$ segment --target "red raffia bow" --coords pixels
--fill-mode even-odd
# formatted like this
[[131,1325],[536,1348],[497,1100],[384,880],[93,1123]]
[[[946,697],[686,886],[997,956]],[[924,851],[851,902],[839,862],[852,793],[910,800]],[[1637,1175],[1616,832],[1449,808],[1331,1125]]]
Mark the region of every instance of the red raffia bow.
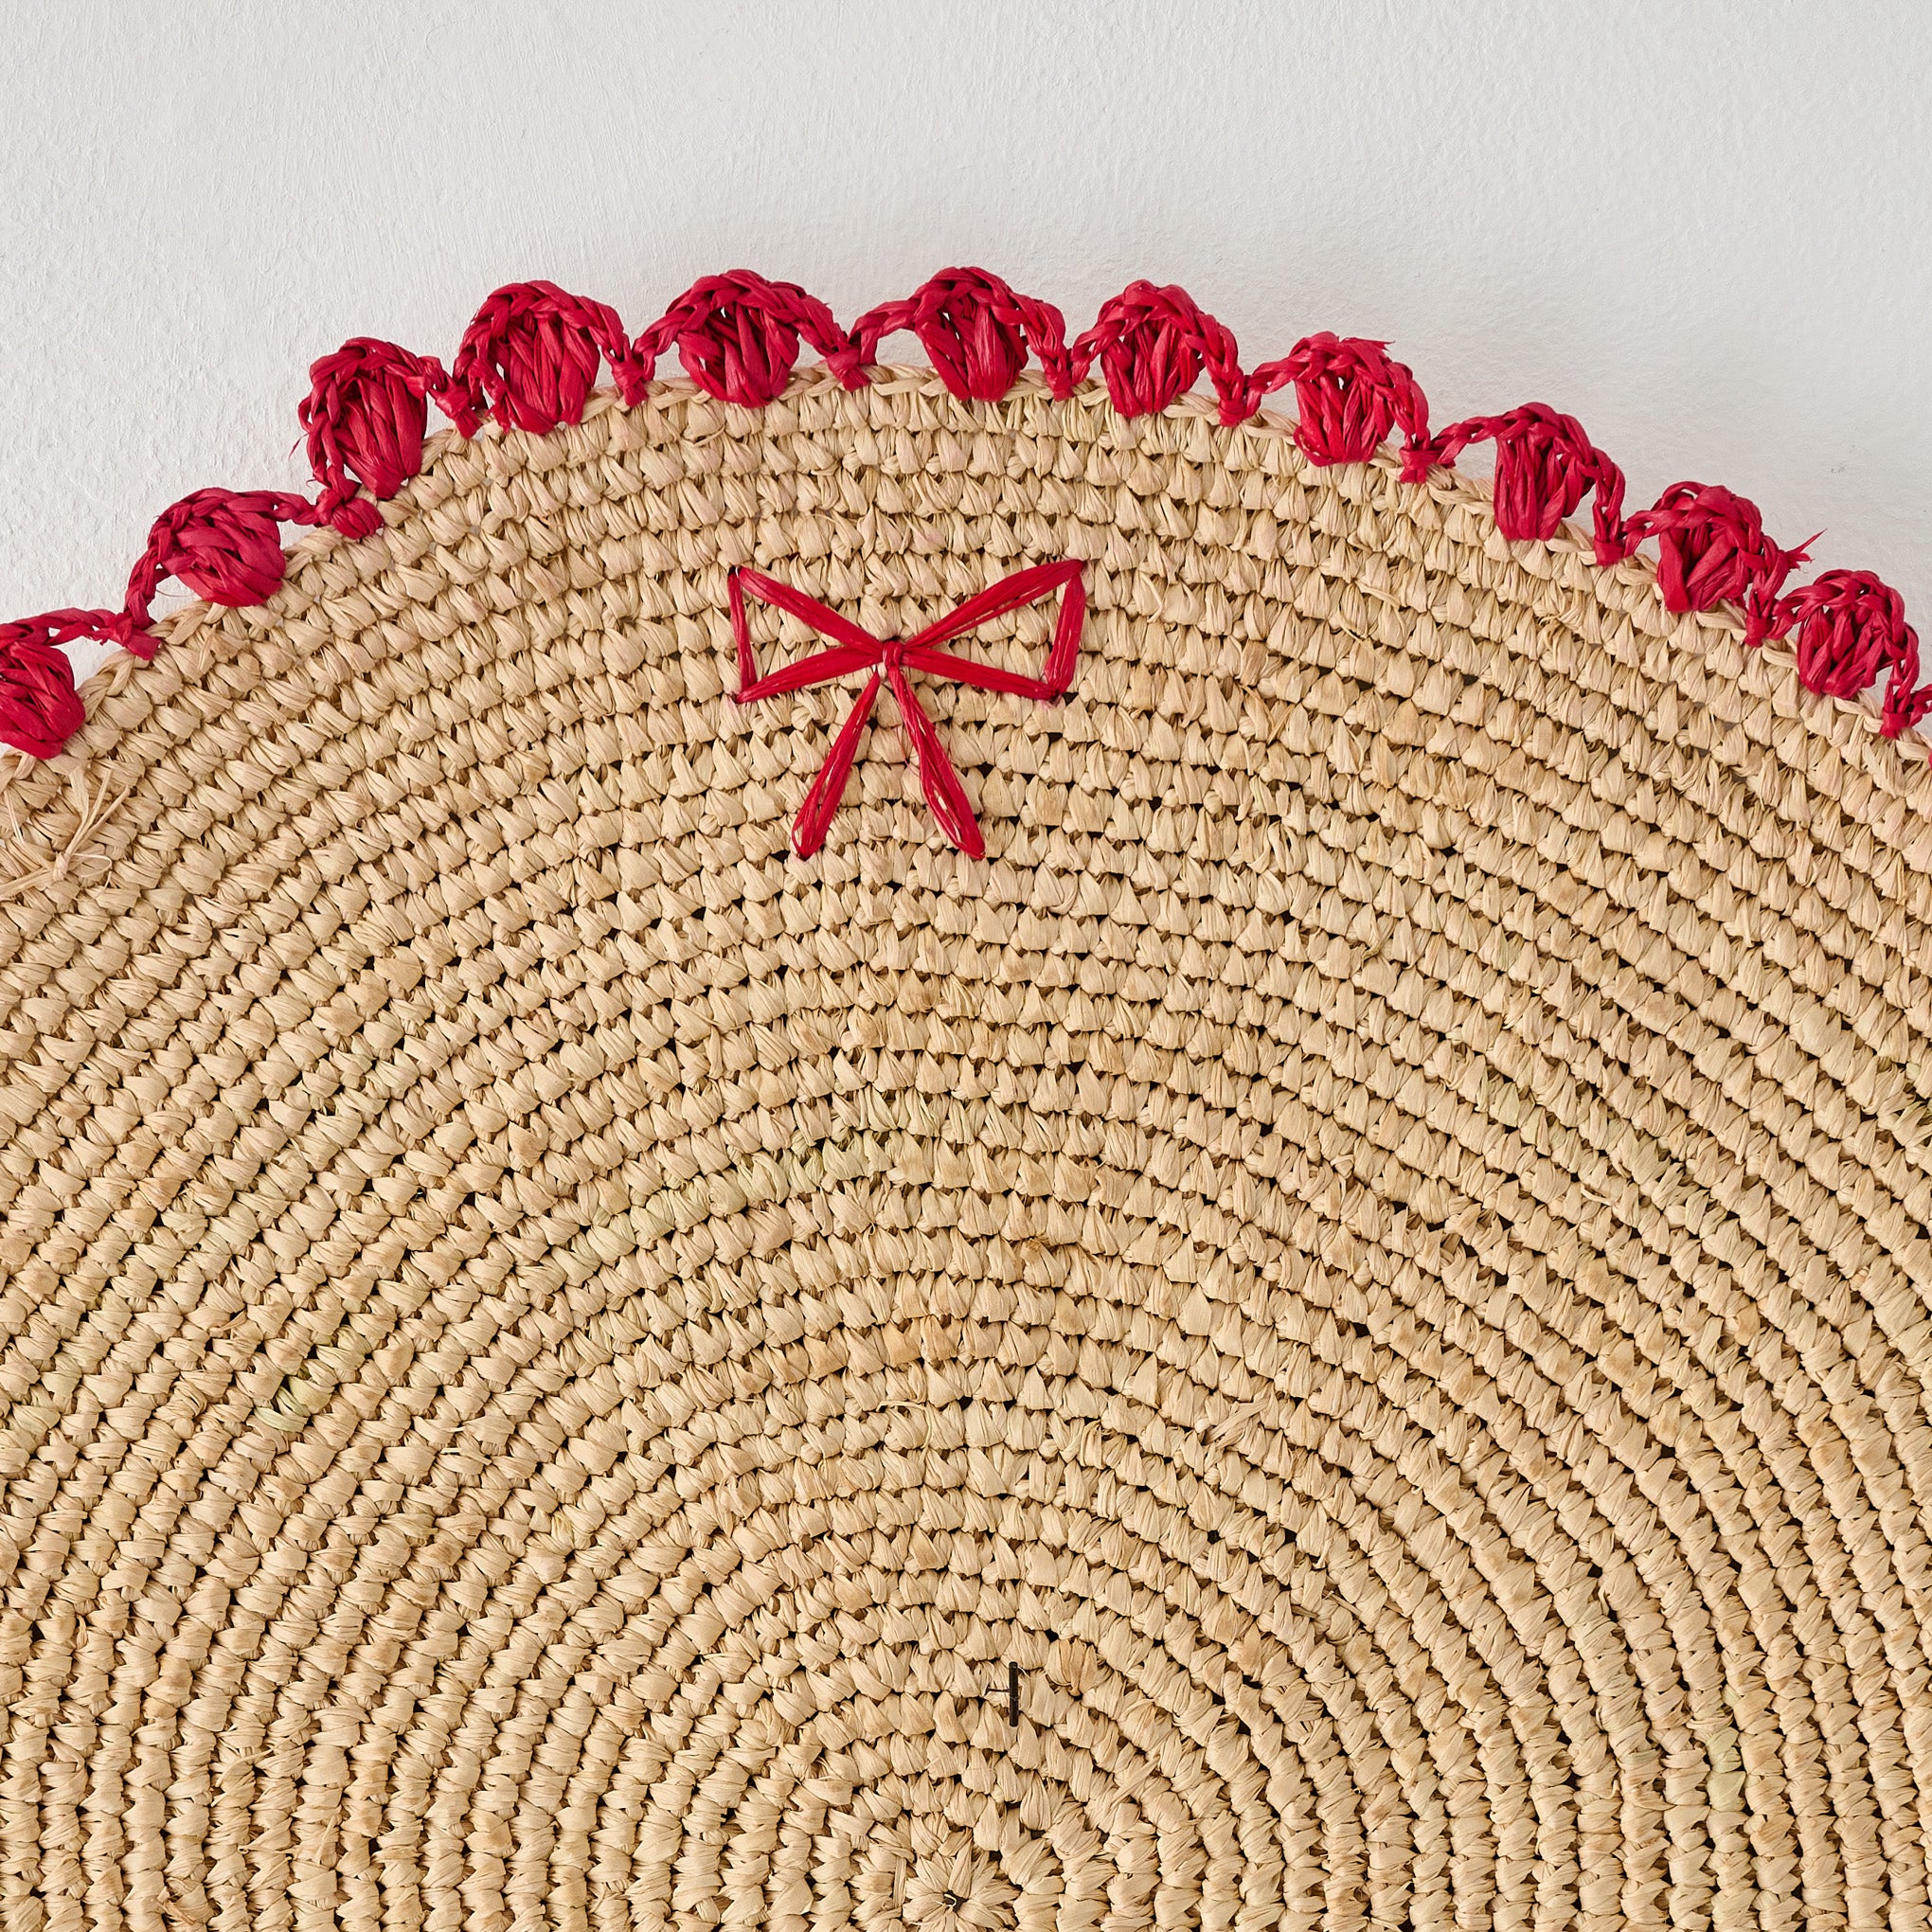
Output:
[[[753,568],[735,569],[730,576],[729,605],[742,685],[735,697],[741,705],[835,680],[858,669],[871,672],[796,816],[792,844],[799,857],[810,857],[822,847],[853,764],[859,739],[874,708],[882,680],[889,683],[916,754],[922,790],[941,829],[956,848],[975,859],[984,855],[984,841],[957,772],[909,681],[909,671],[939,675],[976,688],[1047,701],[1065,693],[1072,680],[1086,604],[1080,560],[1067,560],[1026,568],[996,582],[910,639],[887,641],[876,638],[818,600]],[[938,647],[992,620],[1042,599],[1065,587],[1044,676],[1035,678],[962,657]],[[801,619],[832,642],[832,647],[759,677],[752,652],[745,603],[746,594]]]

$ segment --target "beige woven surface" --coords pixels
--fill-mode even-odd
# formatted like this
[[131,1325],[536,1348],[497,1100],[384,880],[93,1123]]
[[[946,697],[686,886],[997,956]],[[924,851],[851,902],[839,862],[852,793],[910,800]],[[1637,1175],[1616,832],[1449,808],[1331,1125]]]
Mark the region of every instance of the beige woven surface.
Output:
[[[1667,618],[1646,565],[1599,572],[1575,544],[1503,546],[1475,485],[1308,468],[1276,425],[1220,430],[1193,404],[1125,423],[1091,395],[963,406],[912,374],[852,395],[811,378],[760,415],[666,391],[548,437],[447,441],[367,545],[311,539],[268,607],[181,617],[155,665],[106,674],[76,761],[13,781],[15,893],[0,910],[0,1890],[8,1926],[1061,1928],[1922,1925],[1932,1807],[1928,1387],[1928,784],[1924,766],[1713,618]],[[734,707],[724,565],[754,561],[886,634],[909,631],[1024,562],[1084,555],[1092,613],[1074,694],[1059,707],[923,685],[988,835],[983,864],[942,843],[884,707],[825,851],[799,864],[785,831],[850,693]],[[1038,656],[1038,611],[977,648]]]

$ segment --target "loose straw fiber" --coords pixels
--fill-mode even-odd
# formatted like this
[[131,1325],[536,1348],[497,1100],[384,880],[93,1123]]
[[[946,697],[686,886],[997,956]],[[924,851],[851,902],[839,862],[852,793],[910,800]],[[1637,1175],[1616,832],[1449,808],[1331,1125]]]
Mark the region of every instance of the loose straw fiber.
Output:
[[[447,438],[367,543],[310,537],[266,607],[180,615],[159,660],[92,705],[82,779],[23,774],[8,807],[62,862],[0,909],[2,1900],[15,1927],[1071,1929],[1922,1926],[1932,1817],[1928,776],[1851,707],[1814,701],[1727,617],[1670,618],[1646,564],[1599,570],[1581,538],[1505,545],[1474,484],[1400,485],[1392,462],[1311,470],[1278,421],[1223,430],[1194,402],[1126,422],[1094,390],[967,405],[912,372],[849,394],[821,372],[758,413],[670,386],[553,434]],[[725,566],[751,563],[886,636],[907,635],[1027,563],[1083,557],[1090,615],[1071,696],[1057,706],[930,679],[921,689],[988,840],[975,863],[937,830],[887,702],[821,852],[801,863],[786,832],[853,694],[836,686],[737,707]],[[1051,619],[1038,607],[959,648],[1033,666]],[[751,623],[768,664],[812,641],[762,604]]]

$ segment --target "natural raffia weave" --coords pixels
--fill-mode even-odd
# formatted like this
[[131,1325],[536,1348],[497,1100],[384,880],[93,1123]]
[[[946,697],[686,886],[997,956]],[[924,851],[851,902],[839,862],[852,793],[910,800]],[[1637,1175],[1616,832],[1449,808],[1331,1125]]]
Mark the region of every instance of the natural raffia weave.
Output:
[[[1932,779],[1854,706],[1814,698],[1729,616],[1670,617],[1647,563],[1599,569],[1583,537],[1504,544],[1474,483],[1400,483],[1394,458],[1314,470],[1275,419],[1224,429],[1194,401],[1125,421],[1096,389],[966,403],[911,371],[850,393],[820,373],[754,412],[671,385],[554,432],[445,438],[367,542],[311,536],[266,606],[180,614],[153,664],[104,674],[80,738],[85,775],[24,770],[8,796],[43,869],[0,907],[1,1503],[0,1891],[9,1927],[1131,1929],[1920,1926],[1932,1802],[1928,1187]],[[736,707],[726,567],[753,564],[886,637],[909,635],[1011,570],[1082,557],[1088,624],[1065,701],[921,685],[987,838],[981,862],[946,844],[882,706],[824,849],[801,863],[787,833],[853,693],[834,686]],[[1023,610],[970,648],[1035,664],[1051,614]],[[753,609],[765,661],[810,648],[802,627]]]

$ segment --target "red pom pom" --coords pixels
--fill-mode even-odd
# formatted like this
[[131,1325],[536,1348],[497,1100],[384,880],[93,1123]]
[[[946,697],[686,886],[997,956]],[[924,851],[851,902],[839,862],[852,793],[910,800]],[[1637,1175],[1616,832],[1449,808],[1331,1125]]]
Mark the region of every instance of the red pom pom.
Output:
[[707,394],[744,406],[760,407],[782,394],[798,354],[801,335],[851,387],[861,384],[855,352],[828,308],[795,284],[769,281],[753,272],[741,270],[702,279],[671,305],[665,316],[638,338],[633,353],[647,369],[673,344],[687,374]]
[[617,313],[605,305],[574,295],[546,281],[530,281],[499,288],[482,306],[465,334],[450,378],[455,391],[474,407],[487,408],[505,425],[539,435],[580,420],[597,379],[600,360],[608,362],[629,402],[641,395],[643,384]]
[[1404,463],[1404,480],[1422,481],[1431,462],[1449,463],[1473,442],[1490,438],[1495,442],[1494,516],[1498,532],[1508,540],[1549,540],[1593,488],[1596,492],[1594,517],[1596,560],[1606,566],[1628,555],[1633,545],[1620,514],[1625,481],[1619,469],[1592,444],[1577,420],[1533,402],[1494,417],[1474,419],[1452,426],[1430,442],[1411,447]]
[[270,492],[234,492],[211,489],[196,492],[166,512],[154,528],[168,532],[168,544],[161,560],[164,571],[210,602],[237,607],[259,603],[272,596],[282,581],[285,560],[280,542],[277,501]]
[[1932,702],[1932,689],[1919,689],[1918,638],[1906,620],[1899,594],[1869,572],[1832,570],[1777,602],[1767,620],[1767,634],[1791,635],[1800,683],[1818,694],[1854,699],[1886,676],[1881,730],[1890,738],[1918,722]]
[[[355,338],[311,366],[312,388],[298,409],[312,469],[323,491],[317,506],[320,515],[348,537],[366,537],[381,526],[375,504],[355,495],[358,481],[376,500],[386,500],[420,471],[427,418],[426,398],[446,392],[447,377],[436,359],[420,357],[397,346],[369,338]],[[473,432],[475,420],[456,402],[465,429]]]
[[224,606],[244,606],[264,601],[281,584],[285,566],[278,524],[318,522],[320,511],[302,498],[273,492],[236,492],[217,488],[199,491],[170,506],[152,525],[146,549],[131,574],[124,612],[112,625],[112,637],[140,658],[152,658],[158,640],[146,631],[152,598],[161,581],[171,576],[199,597]]
[[[58,754],[85,719],[77,692],[71,665],[64,652],[49,640],[47,617],[0,625],[0,741],[36,759],[46,760]],[[103,617],[104,613],[52,614]]]
[[1655,533],[1658,541],[1658,581],[1666,609],[1675,614],[1709,610],[1726,602],[1744,605],[1748,613],[1747,643],[1762,641],[1775,598],[1793,568],[1807,558],[1804,547],[1785,552],[1766,536],[1757,506],[1724,488],[1685,481],[1667,488],[1653,508],[1631,518],[1627,528],[1634,543]]
[[850,337],[857,362],[870,364],[882,337],[902,330],[912,330],[949,391],[963,400],[996,400],[1006,394],[1027,363],[1029,349],[1040,360],[1053,395],[1070,395],[1073,379],[1064,342],[1064,319],[1054,306],[1017,294],[1000,278],[978,268],[949,269],[931,278],[908,300],[881,305],[856,322]]
[[1402,427],[1412,447],[1427,442],[1427,403],[1409,368],[1388,357],[1383,343],[1322,332],[1304,338],[1286,357],[1256,369],[1249,387],[1255,401],[1290,382],[1295,385],[1299,418],[1295,433],[1297,445],[1316,466],[1368,460],[1394,426]]
[[1596,452],[1575,420],[1535,404],[1510,413],[1496,429],[1495,516],[1499,530],[1509,539],[1554,537],[1562,521],[1571,514],[1599,478]]
[[1144,280],[1134,283],[1103,306],[1093,327],[1077,339],[1073,352],[1076,368],[1083,372],[1098,358],[1111,401],[1118,413],[1130,417],[1159,412],[1189,390],[1206,368],[1220,400],[1222,421],[1230,424],[1246,419],[1259,404],[1239,365],[1234,336],[1177,287],[1157,287]]

